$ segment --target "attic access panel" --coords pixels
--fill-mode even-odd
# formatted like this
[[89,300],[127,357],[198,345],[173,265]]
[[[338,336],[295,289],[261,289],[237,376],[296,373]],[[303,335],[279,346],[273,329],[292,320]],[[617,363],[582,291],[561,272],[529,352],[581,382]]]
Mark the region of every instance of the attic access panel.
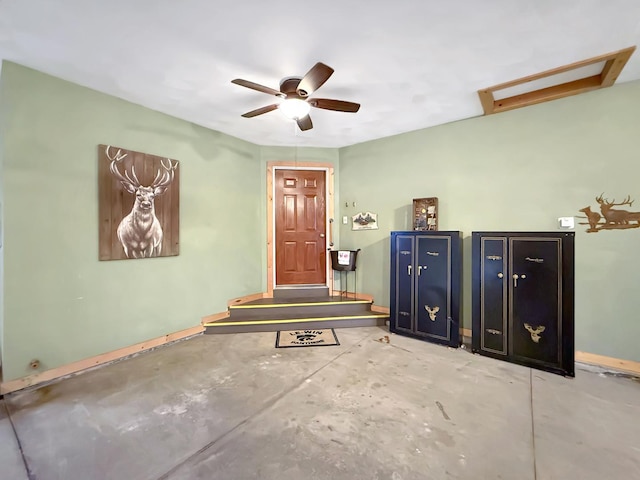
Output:
[[[545,102],[602,88],[608,87],[614,84],[625,65],[637,47],[633,46],[624,49],[584,60],[529,76],[483,89],[478,92],[485,115],[492,114]],[[602,70],[597,74],[550,86],[531,90],[525,93],[504,98],[496,99],[496,92],[514,87],[587,67],[599,63],[603,63]]]

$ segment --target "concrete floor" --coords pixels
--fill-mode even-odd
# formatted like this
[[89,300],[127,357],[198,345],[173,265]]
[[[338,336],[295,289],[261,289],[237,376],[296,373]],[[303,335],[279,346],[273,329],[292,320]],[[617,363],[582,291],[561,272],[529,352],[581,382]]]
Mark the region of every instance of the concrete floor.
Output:
[[7,395],[0,405],[0,480],[76,480],[111,479],[335,480],[414,479],[596,480],[640,478],[640,381],[580,368],[573,380],[535,370],[391,334],[389,344],[377,340],[389,333],[381,327],[337,329],[340,346],[274,349],[275,333],[260,333],[199,336],[41,388]]

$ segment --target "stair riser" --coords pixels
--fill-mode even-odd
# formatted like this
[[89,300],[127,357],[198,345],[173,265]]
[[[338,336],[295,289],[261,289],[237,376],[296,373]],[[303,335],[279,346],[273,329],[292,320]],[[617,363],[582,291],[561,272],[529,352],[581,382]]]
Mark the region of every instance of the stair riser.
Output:
[[307,321],[301,320],[300,322],[288,323],[262,323],[258,325],[232,325],[226,326],[206,327],[205,334],[211,334],[245,333],[250,332],[271,332],[289,330],[302,330],[315,329],[338,328],[364,327],[369,326],[384,326],[388,319],[382,318],[360,318],[356,319],[340,319],[325,321]]
[[329,291],[328,287],[313,287],[307,288],[303,287],[287,288],[278,288],[276,287],[273,291],[273,298],[304,298],[325,297],[329,295]]
[[230,316],[233,320],[240,319],[271,319],[294,318],[348,315],[360,314],[370,312],[371,303],[361,303],[359,304],[334,304],[320,305],[298,306],[288,306],[261,308],[236,308],[230,307]]

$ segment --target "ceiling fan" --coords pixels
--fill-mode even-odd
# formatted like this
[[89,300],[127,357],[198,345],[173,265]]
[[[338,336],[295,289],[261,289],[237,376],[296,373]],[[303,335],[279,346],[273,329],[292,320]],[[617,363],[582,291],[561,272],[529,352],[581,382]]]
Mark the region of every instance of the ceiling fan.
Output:
[[281,98],[280,102],[262,107],[243,114],[242,117],[251,118],[278,109],[287,117],[295,120],[300,130],[304,131],[313,128],[313,124],[309,115],[310,107],[336,111],[356,113],[359,109],[361,104],[341,100],[317,98],[309,98],[315,91],[325,83],[334,72],[332,68],[318,61],[303,77],[286,77],[280,81],[280,91],[253,82],[241,79],[233,79],[232,83],[275,96]]

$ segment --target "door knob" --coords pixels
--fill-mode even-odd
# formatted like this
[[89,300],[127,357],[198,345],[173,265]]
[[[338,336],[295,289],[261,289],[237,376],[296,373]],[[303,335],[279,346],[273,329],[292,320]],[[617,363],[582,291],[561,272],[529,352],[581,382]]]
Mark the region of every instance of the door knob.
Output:
[[325,234],[323,233],[321,233],[320,236],[320,238],[325,238]]
[[500,272],[497,274],[498,278],[501,278],[501,280],[504,276],[502,272]]

